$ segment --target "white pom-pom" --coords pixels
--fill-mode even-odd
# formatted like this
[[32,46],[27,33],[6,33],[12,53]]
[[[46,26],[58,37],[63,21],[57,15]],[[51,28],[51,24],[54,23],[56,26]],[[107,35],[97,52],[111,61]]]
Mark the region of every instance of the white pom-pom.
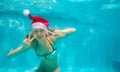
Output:
[[24,9],[23,14],[28,15],[30,14],[30,11],[29,10],[25,10]]

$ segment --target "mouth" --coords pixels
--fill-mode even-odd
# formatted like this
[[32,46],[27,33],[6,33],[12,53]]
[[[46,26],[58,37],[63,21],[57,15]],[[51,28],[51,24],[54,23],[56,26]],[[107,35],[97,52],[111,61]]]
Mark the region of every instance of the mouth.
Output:
[[38,38],[42,38],[42,36],[40,35],[35,36]]

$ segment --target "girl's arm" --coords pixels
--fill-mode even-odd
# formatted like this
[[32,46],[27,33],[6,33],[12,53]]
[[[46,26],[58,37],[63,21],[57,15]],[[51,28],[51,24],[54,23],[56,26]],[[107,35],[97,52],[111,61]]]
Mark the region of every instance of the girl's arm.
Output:
[[24,52],[29,49],[31,48],[24,46],[26,45],[23,45],[9,52],[7,56],[10,58],[14,57],[22,53],[23,52]]
[[68,29],[60,30],[54,30],[54,35],[52,37],[53,40],[55,40],[59,38],[63,37],[76,31],[76,29],[74,28],[66,28]]
[[24,39],[24,44],[21,46],[9,52],[7,56],[10,58],[14,57],[22,53],[31,48],[31,44],[33,40],[34,40],[36,36],[33,36],[32,39],[30,33],[27,39],[26,37],[25,41]]

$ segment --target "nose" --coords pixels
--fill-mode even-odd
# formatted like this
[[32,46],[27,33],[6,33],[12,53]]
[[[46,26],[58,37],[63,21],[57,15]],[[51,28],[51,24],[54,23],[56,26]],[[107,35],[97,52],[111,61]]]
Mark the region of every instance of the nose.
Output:
[[38,32],[37,35],[41,35],[41,32]]

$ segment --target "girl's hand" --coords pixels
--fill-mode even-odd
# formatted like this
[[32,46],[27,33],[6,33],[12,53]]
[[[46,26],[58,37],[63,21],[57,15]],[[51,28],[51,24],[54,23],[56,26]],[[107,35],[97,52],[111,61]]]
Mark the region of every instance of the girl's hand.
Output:
[[[30,32],[28,38],[25,39],[23,42],[25,46],[28,46],[29,47],[34,39],[36,38],[36,35],[35,35],[31,38],[31,33]],[[30,38],[31,38],[31,39]]]
[[77,30],[74,28],[70,28],[69,31],[74,32]]

